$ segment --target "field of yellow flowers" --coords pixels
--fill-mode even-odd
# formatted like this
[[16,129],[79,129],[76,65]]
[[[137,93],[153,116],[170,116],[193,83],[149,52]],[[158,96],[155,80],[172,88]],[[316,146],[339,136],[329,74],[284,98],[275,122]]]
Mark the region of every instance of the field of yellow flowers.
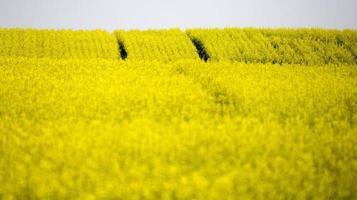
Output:
[[[117,31],[112,34],[101,31],[55,31],[8,29],[0,29],[0,199],[353,199],[357,198],[357,80],[356,51],[357,35],[355,31],[230,29],[220,30],[189,30],[185,33],[179,30]],[[234,39],[243,35],[254,39],[240,43]],[[122,58],[119,46],[125,47],[127,57]],[[208,58],[208,63],[199,59],[202,54]],[[204,48],[195,46],[193,40],[197,40]],[[228,45],[214,45],[220,40]],[[304,44],[307,51],[300,51]],[[291,49],[286,51],[278,48]]]

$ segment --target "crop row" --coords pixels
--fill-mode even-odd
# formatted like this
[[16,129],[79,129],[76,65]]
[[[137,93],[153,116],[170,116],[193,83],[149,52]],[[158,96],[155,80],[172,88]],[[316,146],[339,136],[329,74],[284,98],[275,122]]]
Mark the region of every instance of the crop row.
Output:
[[112,60],[120,58],[117,52],[117,47],[115,38],[111,36],[111,34],[101,30],[87,31],[59,30],[58,31],[50,30],[16,29],[0,29],[0,56],[7,57],[7,56],[16,57],[44,58],[65,59],[110,59]]
[[[190,29],[183,33],[180,29],[160,30],[148,30],[144,31],[134,30],[127,31],[119,30],[112,34],[101,30],[87,31],[59,30],[7,29],[0,29],[0,56],[41,58],[70,59],[104,59],[113,60],[124,59],[140,61],[151,61],[155,60],[166,62],[181,60],[196,60],[200,57],[211,62],[224,61],[250,63],[297,64],[310,65],[333,64],[357,64],[357,31],[351,30],[340,31],[336,30],[310,29],[280,29],[226,28],[224,29]],[[125,56],[118,51],[125,51]]]
[[356,62],[357,54],[357,31],[343,31],[315,29],[259,29],[247,28],[243,29],[233,28],[227,28],[225,29],[198,29],[188,30],[188,35],[193,38],[202,42],[211,60],[215,61],[230,60],[228,61],[251,63],[279,63],[312,65],[317,64],[339,64],[343,63],[352,64]]

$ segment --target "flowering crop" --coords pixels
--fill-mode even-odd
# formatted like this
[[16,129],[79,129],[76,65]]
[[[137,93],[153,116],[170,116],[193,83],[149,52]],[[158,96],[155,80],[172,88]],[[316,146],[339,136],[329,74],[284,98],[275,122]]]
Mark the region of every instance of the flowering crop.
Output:
[[211,61],[228,61],[252,63],[277,63],[313,65],[332,64],[353,64],[357,63],[357,36],[356,31],[342,31],[332,30],[310,29],[259,29],[247,28],[243,29],[235,28],[227,28],[225,29],[192,29],[187,31],[189,36],[202,42],[204,45]]
[[357,68],[353,66],[321,66],[305,67],[297,65],[278,65],[217,63],[205,64],[199,61],[184,61],[166,64],[158,62],[135,62],[92,60],[88,61],[70,60],[8,58],[0,60],[0,193],[3,198],[34,199],[56,198],[63,199],[103,198],[144,199],[225,199],[247,198],[251,199],[322,198],[355,198],[356,162],[356,99]]
[[197,54],[194,46],[187,35],[183,32],[178,29],[170,29],[168,30],[153,30],[141,31],[137,30],[125,31],[120,30],[116,32],[118,40],[122,42],[125,48],[128,52],[128,60],[149,61],[155,60],[165,62],[174,61],[182,59],[187,59],[198,60],[199,58]]
[[114,35],[101,30],[87,31],[59,30],[47,30],[25,29],[0,29],[0,57],[18,57],[41,58],[66,59],[104,59],[115,60],[119,59],[117,43]]
[[[14,30],[0,30],[0,129],[0,199],[356,199],[357,161],[357,97],[356,36],[355,31],[280,30],[226,29],[222,30],[189,30],[188,36],[178,30],[154,31],[117,31],[114,35],[100,31],[89,32]],[[201,61],[195,48],[189,38],[196,37],[209,55],[208,63]],[[128,58],[121,61],[118,53],[124,47]],[[24,35],[30,38],[28,43],[23,42]],[[49,41],[61,41],[56,45],[50,45]],[[301,45],[305,45],[306,51],[300,52]]]

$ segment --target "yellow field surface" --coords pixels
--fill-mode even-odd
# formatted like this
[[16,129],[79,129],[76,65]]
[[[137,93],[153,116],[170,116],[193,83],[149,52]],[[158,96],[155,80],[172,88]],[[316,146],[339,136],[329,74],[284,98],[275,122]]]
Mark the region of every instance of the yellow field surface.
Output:
[[191,29],[187,31],[188,35],[192,38],[200,41],[206,49],[211,61],[228,61],[252,63],[302,64],[307,65],[340,64],[357,64],[357,32],[349,30],[344,31],[315,29],[262,29],[246,28],[242,29],[236,28],[227,28],[225,29]]
[[118,40],[122,42],[128,52],[128,60],[147,61],[153,61],[153,60],[165,62],[176,61],[180,59],[187,59],[198,60],[199,57],[194,46],[187,35],[183,32],[178,29],[171,29],[167,30],[151,30],[141,31],[137,30],[125,31],[119,30],[115,32]]
[[[20,40],[8,40],[17,37],[13,33],[40,34],[41,30],[2,29],[0,33],[0,51],[0,199],[233,199],[356,199],[357,183],[357,67],[354,61],[355,31],[335,32],[342,35],[338,44],[318,39],[300,39],[298,43],[319,44],[326,52],[306,51],[303,57],[294,50],[291,58],[275,50],[265,50],[257,46],[250,54],[243,48],[241,56],[251,60],[235,60],[233,49],[237,47],[224,36],[214,39],[219,31],[230,32],[235,35],[259,32],[260,40],[254,36],[245,42],[252,46],[255,41],[264,46],[278,39],[285,40],[288,36],[279,36],[284,30],[227,29],[187,30],[188,35],[178,30],[118,31],[112,34],[104,32],[91,31],[82,33],[94,39],[63,39],[68,48],[59,50],[63,56],[44,48],[54,49],[60,47],[41,45],[37,41],[27,46]],[[302,32],[300,38],[307,37],[304,29],[289,33],[295,37]],[[57,34],[52,40],[66,31],[47,31],[48,35]],[[30,36],[46,42],[47,35]],[[125,48],[128,57],[121,59],[121,48]],[[203,55],[209,57],[206,63],[198,58]],[[328,49],[336,50],[336,54],[328,54]],[[91,49],[89,54],[80,48]],[[301,62],[291,60],[298,56]],[[329,61],[319,63],[328,56]],[[310,61],[308,56],[317,56]],[[211,36],[205,31],[212,31]]]
[[67,59],[104,59],[115,60],[119,59],[117,44],[117,42],[114,35],[101,30],[88,31],[60,30],[47,30],[25,29],[0,29],[0,57],[17,57],[40,58]]

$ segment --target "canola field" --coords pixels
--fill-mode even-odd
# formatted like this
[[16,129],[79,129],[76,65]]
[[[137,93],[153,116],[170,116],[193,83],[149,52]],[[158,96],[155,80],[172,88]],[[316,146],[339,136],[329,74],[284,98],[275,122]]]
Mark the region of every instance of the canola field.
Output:
[[112,33],[98,30],[92,31],[12,29],[0,29],[0,199],[226,199],[357,199],[357,32],[353,30],[342,31],[314,29],[250,29],[228,28],[224,29],[213,29],[125,31],[119,30]]

